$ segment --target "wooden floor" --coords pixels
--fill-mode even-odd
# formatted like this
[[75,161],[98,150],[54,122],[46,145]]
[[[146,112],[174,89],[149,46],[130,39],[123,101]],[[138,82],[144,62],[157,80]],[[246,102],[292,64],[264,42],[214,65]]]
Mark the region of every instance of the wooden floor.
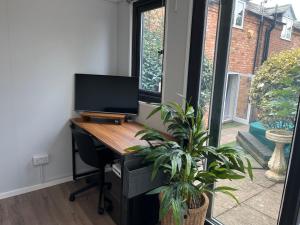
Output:
[[76,199],[75,202],[69,202],[68,197],[69,193],[74,190],[81,187],[85,183],[81,182],[77,183],[71,182],[44,189],[18,196],[0,200],[0,225],[116,225],[107,214],[101,215],[97,215],[97,203],[98,195],[96,190],[92,190],[89,192],[84,194]]

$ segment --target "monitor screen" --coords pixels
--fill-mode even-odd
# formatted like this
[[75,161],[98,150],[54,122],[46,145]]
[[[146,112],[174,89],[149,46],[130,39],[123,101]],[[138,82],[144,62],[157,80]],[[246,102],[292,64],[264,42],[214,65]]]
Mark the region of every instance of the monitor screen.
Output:
[[103,112],[108,113],[137,114],[138,112],[138,80],[136,77],[114,76],[101,75],[79,74],[75,74],[75,110],[78,111]]

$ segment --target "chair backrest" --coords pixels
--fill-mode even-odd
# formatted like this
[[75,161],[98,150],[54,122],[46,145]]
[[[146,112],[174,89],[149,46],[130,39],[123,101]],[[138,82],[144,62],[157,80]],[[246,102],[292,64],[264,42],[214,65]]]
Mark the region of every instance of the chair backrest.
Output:
[[78,150],[80,157],[82,160],[84,162],[89,165],[94,167],[99,168],[100,164],[100,162],[99,155],[95,147],[92,137],[86,133],[79,131],[75,129],[72,129],[72,134],[75,141],[75,144]]

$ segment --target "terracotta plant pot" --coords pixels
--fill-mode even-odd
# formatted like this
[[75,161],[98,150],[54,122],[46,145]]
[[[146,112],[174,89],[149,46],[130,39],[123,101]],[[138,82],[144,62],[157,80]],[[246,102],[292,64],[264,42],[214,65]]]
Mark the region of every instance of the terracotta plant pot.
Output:
[[[204,201],[203,205],[199,208],[193,209],[188,209],[187,215],[184,216],[183,223],[182,225],[204,225],[205,220],[208,207],[209,203],[209,200],[206,194],[203,194]],[[175,225],[172,212],[171,211],[162,219],[161,224],[162,225]]]

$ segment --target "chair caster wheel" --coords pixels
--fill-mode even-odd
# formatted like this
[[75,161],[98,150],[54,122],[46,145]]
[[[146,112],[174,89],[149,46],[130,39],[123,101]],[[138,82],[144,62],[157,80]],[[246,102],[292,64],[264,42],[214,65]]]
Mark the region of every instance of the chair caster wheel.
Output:
[[102,208],[98,208],[98,214],[102,215],[103,213],[104,215],[104,209]]
[[69,201],[73,202],[74,200],[75,202],[75,196],[74,195],[70,195],[69,197]]

